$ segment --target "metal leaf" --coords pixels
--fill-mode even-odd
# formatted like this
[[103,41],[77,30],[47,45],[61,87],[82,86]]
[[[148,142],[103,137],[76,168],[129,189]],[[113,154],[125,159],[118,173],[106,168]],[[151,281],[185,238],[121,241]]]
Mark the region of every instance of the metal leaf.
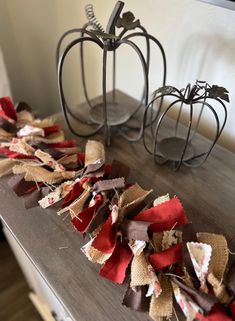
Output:
[[127,30],[131,30],[136,28],[136,27],[140,26],[140,22],[139,19],[135,21],[135,17],[133,13],[129,11],[125,13],[124,12],[121,18],[120,16],[116,24],[116,27],[121,28],[123,28]]
[[155,96],[160,93],[160,94],[164,95],[168,95],[176,91],[176,88],[172,86],[164,86],[159,88],[152,94]]
[[223,88],[225,87],[216,86],[218,85],[214,85],[210,88],[207,88],[206,91],[208,93],[208,97],[211,98],[215,98],[213,99],[219,98],[228,102],[230,102],[228,93],[227,89]]
[[128,12],[123,13],[122,17],[123,19],[126,23],[130,23],[134,22],[135,18],[134,14],[132,12],[128,11]]

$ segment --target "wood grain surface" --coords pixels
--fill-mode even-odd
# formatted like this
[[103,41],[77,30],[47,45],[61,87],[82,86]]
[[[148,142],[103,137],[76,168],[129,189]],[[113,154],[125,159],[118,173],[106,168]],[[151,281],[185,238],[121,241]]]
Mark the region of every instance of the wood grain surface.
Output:
[[[132,311],[121,305],[126,286],[118,286],[98,276],[99,266],[90,263],[81,252],[80,248],[85,242],[80,234],[74,231],[69,222],[64,222],[53,209],[47,210],[36,208],[29,210],[24,209],[23,201],[14,194],[6,184],[8,177],[0,180],[0,213],[4,222],[31,260],[73,319],[77,321],[121,321],[126,320],[130,321],[151,320],[147,315]],[[130,181],[137,182],[144,188],[154,188],[154,196],[161,195],[168,193],[172,196],[176,195],[180,198],[190,220],[198,231],[208,231],[218,233],[223,233],[228,239],[235,235],[235,155],[216,145],[208,161],[201,167],[195,169],[183,167],[177,172],[173,172],[171,164],[162,166],[156,165],[151,157],[145,150],[141,142],[137,143],[130,143],[126,141],[117,134],[112,137],[112,146],[106,149],[107,162],[117,159],[125,163],[132,169]],[[164,130],[166,134],[171,130],[173,121],[169,121]],[[82,150],[85,145],[85,139],[78,139],[78,143]],[[205,146],[209,141],[200,138],[199,147]],[[91,138],[94,139],[102,139],[102,135]],[[63,124],[61,115],[57,116]],[[229,247],[233,249],[233,243]]]

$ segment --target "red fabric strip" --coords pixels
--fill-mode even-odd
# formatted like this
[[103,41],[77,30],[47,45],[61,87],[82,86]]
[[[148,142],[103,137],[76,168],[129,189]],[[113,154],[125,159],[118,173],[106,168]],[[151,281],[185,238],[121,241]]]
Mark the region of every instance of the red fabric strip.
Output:
[[66,140],[61,142],[48,144],[49,147],[54,148],[67,148],[76,147],[76,145],[77,145],[75,140],[71,139],[73,140]]
[[104,277],[110,280],[115,283],[122,284],[124,281],[126,273],[126,270],[132,258],[133,254],[129,246],[128,246],[127,242],[124,242],[117,244],[114,251],[112,255],[106,262],[103,266],[100,271],[100,276]]
[[109,217],[103,225],[100,231],[94,240],[92,244],[93,247],[100,251],[104,253],[112,253],[114,249],[116,244],[117,230],[116,223],[112,224],[112,219],[111,214]]
[[12,152],[9,154],[8,155],[9,158],[20,159],[36,159],[36,157],[32,155],[26,155],[19,153]]
[[109,164],[105,164],[104,171],[104,177],[108,177],[110,175],[111,169],[111,165]]
[[138,215],[134,217],[134,220],[141,221],[152,222],[152,223],[149,229],[153,232],[158,232],[172,229],[172,227],[178,227],[184,224],[188,223],[185,212],[178,198],[174,197],[168,201],[139,213]]
[[0,110],[0,117],[9,122],[9,117],[6,116],[3,110]]
[[0,105],[5,115],[9,118],[15,121],[16,123],[17,119],[17,115],[14,106],[10,97],[2,97],[4,98],[0,98]]
[[43,129],[45,134],[46,135],[47,135],[58,132],[62,129],[61,128],[59,124],[55,124],[52,126],[46,127]]
[[69,206],[72,202],[80,196],[83,191],[83,188],[81,184],[79,183],[81,182],[78,182],[74,184],[73,188],[69,193],[64,199],[62,204],[62,208]]
[[45,185],[41,182],[40,182],[36,185],[35,183],[35,186],[33,186],[26,190],[24,194],[29,194],[36,190],[37,188],[42,186]]
[[79,232],[84,233],[88,225],[92,219],[96,207],[94,204],[94,206],[87,208],[83,211],[77,216],[72,219],[71,221],[73,225]]
[[77,159],[79,164],[84,165],[85,161],[85,153],[81,153],[83,152],[77,154]]
[[149,261],[155,270],[159,272],[160,271],[164,268],[173,264],[181,261],[182,259],[182,243],[180,243],[178,244],[173,246],[166,250],[159,252],[157,252],[149,256]]
[[86,231],[87,227],[91,221],[97,209],[102,205],[103,201],[103,199],[101,195],[97,195],[96,198],[96,203],[92,206],[87,208],[77,215],[77,217],[75,217],[72,219],[72,223],[75,227],[76,229],[82,233],[83,233]]
[[202,314],[198,313],[197,312],[196,318],[201,321],[231,321],[235,320],[231,318],[225,313],[225,311],[217,305],[215,305],[212,309],[210,313],[207,315],[203,316]]

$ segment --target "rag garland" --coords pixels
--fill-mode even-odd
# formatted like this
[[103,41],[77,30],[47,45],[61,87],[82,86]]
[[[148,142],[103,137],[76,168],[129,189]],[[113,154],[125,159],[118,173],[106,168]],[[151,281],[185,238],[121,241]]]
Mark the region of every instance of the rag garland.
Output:
[[88,260],[101,265],[99,275],[117,284],[129,283],[123,301],[124,305],[136,311],[147,311],[153,320],[160,321],[171,318],[174,313],[179,319],[184,315],[187,321],[199,320],[204,321],[228,321],[235,320],[235,262],[228,268],[229,251],[225,236],[208,233],[196,233],[188,220],[180,200],[176,197],[170,198],[168,194],[152,198],[152,202],[148,201],[153,190],[145,190],[138,185],[128,182],[129,167],[115,159],[111,164],[105,164],[105,153],[103,145],[96,141],[88,141],[83,154],[74,140],[65,140],[63,130],[49,118],[42,119],[36,118],[28,105],[24,102],[14,105],[9,97],[0,98],[0,176],[11,174],[8,184],[18,196],[23,198],[26,208],[40,206],[45,209],[55,204],[59,205],[58,215],[67,215],[75,229],[85,236],[90,236],[89,240],[81,249]]

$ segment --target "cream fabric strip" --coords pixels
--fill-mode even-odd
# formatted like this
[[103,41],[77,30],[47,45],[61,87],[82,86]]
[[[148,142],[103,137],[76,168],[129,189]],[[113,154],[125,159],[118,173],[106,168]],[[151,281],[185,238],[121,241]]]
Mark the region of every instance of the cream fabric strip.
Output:
[[226,289],[225,285],[220,281],[211,273],[209,273],[207,277],[208,282],[212,285],[214,292],[216,296],[220,301],[223,304],[227,304],[230,300],[231,298]]
[[11,172],[13,167],[14,167],[17,162],[17,160],[13,159],[9,159],[8,158],[0,160],[0,177],[1,177]]
[[17,126],[22,127],[25,125],[29,124],[33,124],[32,123],[34,119],[34,116],[29,111],[23,110],[17,113]]
[[27,136],[27,140],[38,142],[42,142],[50,144],[51,143],[58,143],[64,140],[64,133],[61,131],[59,131],[59,132],[51,134],[46,137],[35,136],[29,135],[31,136]]
[[65,169],[63,165],[58,163],[59,162],[55,161],[53,157],[49,154],[39,149],[37,149],[34,155],[40,159],[43,163],[43,164],[48,166],[52,168],[53,169],[58,172],[62,172],[66,170]]
[[60,185],[53,191],[43,198],[38,202],[41,207],[43,208],[47,208],[56,203],[65,197],[71,190],[74,183],[74,181],[66,181]]
[[197,233],[198,240],[203,243],[209,244],[212,248],[212,254],[213,252],[209,266],[209,273],[212,273],[220,282],[223,278],[223,277],[228,261],[229,256],[227,242],[224,236],[216,234],[208,233]]
[[135,209],[140,203],[144,201],[144,200],[148,195],[152,193],[153,190],[146,190],[142,189],[137,183],[122,193],[120,197],[118,202],[119,212],[119,220],[122,221],[125,216],[131,211]]
[[66,165],[73,163],[77,164],[78,160],[77,162],[77,155],[75,154],[71,154],[73,155],[66,155],[62,157],[57,161],[59,164]]
[[172,296],[172,287],[170,282],[167,276],[163,274],[159,274],[158,278],[161,286],[162,291],[160,295],[156,298],[157,297],[153,294],[151,298],[149,314],[151,318],[155,321],[163,320],[164,316],[166,318],[170,318],[172,314],[173,301]]
[[169,231],[165,231],[163,232],[162,245],[162,250],[165,250],[169,248],[174,245],[178,244],[178,243],[182,242],[182,232],[177,230],[171,230]]
[[31,146],[23,139],[17,138],[13,138],[12,140],[9,148],[10,150],[11,151],[19,153],[26,155],[33,155],[35,151],[35,149]]
[[72,154],[76,154],[80,152],[80,148],[78,147],[71,147],[67,148],[56,148],[56,150],[60,151],[60,152],[65,154],[68,155]]
[[155,199],[153,203],[153,206],[156,206],[161,204],[165,202],[170,200],[170,198],[169,194],[165,194],[167,195],[160,196]]
[[195,320],[197,314],[200,310],[200,309],[197,304],[195,304],[187,294],[186,292],[179,288],[176,284],[172,282],[172,285],[174,296],[181,309],[185,316],[187,320],[187,321],[191,321]]
[[99,142],[91,140],[88,140],[88,141],[85,148],[85,166],[89,165],[87,164],[92,164],[97,162],[99,161],[103,163],[105,162],[105,153],[103,144]]
[[31,124],[31,125],[36,127],[40,128],[44,129],[42,128],[50,127],[54,125],[54,122],[51,117],[46,118],[41,120],[42,119],[35,119]]
[[200,290],[207,293],[208,291],[206,280],[208,274],[210,259],[211,261],[212,251],[212,247],[208,244],[203,243],[199,242],[187,242],[186,244],[189,252],[192,263],[198,279],[199,279],[200,283]]
[[41,167],[35,162],[35,165],[24,163],[26,164],[17,165],[13,167],[13,173],[16,174],[25,173],[25,179],[26,181],[30,181],[41,182],[51,184],[59,183],[66,179],[71,179],[75,177],[76,173],[75,171],[52,172],[51,172]]
[[214,292],[216,296],[223,304],[227,303],[230,299],[229,295],[223,283],[223,279],[225,270],[227,266],[229,255],[228,249],[227,242],[224,236],[216,234],[208,233],[197,233],[197,236],[200,241],[209,244],[212,248],[212,255],[209,266],[209,272],[207,277],[207,281],[212,285]]
[[134,257],[131,263],[131,281],[130,285],[133,289],[133,287],[138,286],[147,285],[151,283],[151,279],[148,272],[148,263],[143,252],[142,252],[138,255],[134,256]]
[[18,138],[19,137],[32,136],[40,136],[44,137],[45,135],[44,130],[40,128],[35,127],[31,125],[26,125],[20,129],[17,133]]
[[100,264],[104,264],[109,258],[112,254],[113,253],[104,253],[96,249],[92,246],[92,243],[94,239],[91,239],[89,242],[84,245],[81,249],[82,251],[91,262]]

